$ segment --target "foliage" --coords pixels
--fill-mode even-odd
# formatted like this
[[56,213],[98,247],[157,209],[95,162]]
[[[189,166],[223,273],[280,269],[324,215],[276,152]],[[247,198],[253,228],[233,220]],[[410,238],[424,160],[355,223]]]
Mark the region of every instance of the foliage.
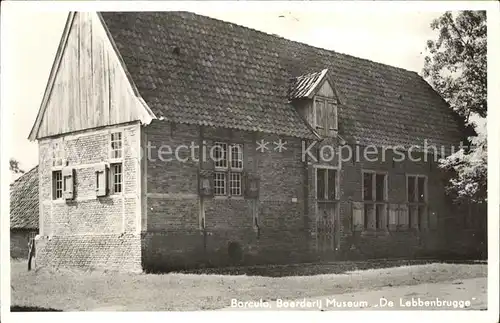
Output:
[[9,162],[10,162],[9,168],[12,173],[17,174],[22,174],[26,172],[20,168],[20,162],[13,158],[11,158]]
[[427,48],[430,54],[425,60],[423,75],[459,115],[465,118],[467,123],[474,112],[484,119],[487,114],[487,44],[486,21],[486,11],[463,11],[453,16],[450,11],[431,22],[431,28],[438,31],[438,39],[434,41],[430,39],[427,43]]
[[447,101],[450,106],[464,121],[466,126],[474,128],[474,136],[469,137],[468,146],[461,149],[441,161],[441,167],[450,171],[454,174],[449,183],[448,192],[456,200],[464,199],[478,202],[487,201],[487,146],[486,129],[487,103],[487,45],[486,12],[482,11],[462,11],[455,13],[447,12],[431,23],[431,29],[438,31],[437,40],[428,40],[427,45],[428,55],[425,59],[425,65],[423,71],[424,76],[434,88]]

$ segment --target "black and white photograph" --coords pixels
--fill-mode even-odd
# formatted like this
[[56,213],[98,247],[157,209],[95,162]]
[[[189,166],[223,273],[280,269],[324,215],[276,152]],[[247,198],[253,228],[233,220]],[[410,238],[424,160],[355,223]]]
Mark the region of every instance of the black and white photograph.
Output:
[[478,313],[486,323],[498,320],[498,232],[499,184],[498,139],[498,108],[491,96],[500,83],[488,76],[498,65],[498,3],[442,3],[402,6],[402,2],[376,4],[319,2],[314,3],[270,2],[227,2],[151,5],[144,3],[102,6],[82,1],[60,7],[52,2],[2,6],[2,149],[2,265],[2,320],[17,322],[22,312],[169,312],[220,311],[221,319],[229,312],[285,312],[400,311],[400,321],[414,311]]

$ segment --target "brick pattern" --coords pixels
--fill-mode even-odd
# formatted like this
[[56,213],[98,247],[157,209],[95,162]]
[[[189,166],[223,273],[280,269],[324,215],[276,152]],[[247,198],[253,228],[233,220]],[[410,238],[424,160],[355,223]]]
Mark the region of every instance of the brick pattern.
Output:
[[[349,229],[348,224],[352,223],[352,214],[349,201],[362,201],[362,170],[386,171],[388,176],[388,203],[406,203],[406,174],[413,174],[426,175],[428,179],[428,198],[429,212],[436,212],[438,217],[449,214],[450,206],[446,204],[446,199],[444,193],[444,182],[442,182],[442,176],[434,162],[428,161],[413,162],[408,160],[393,163],[393,155],[388,151],[384,161],[367,161],[361,154],[358,163],[346,162],[342,164],[341,177],[341,199],[343,200],[340,215],[342,225],[341,230],[341,249],[346,250],[353,248],[363,254],[365,258],[376,257],[412,256],[415,251],[422,249],[435,249],[442,248],[443,244],[439,240],[440,230],[413,232],[409,230],[400,232],[390,231],[386,233],[355,233]],[[363,146],[359,150],[363,152]],[[382,159],[380,154],[379,159]]]
[[[231,263],[228,249],[229,243],[236,242],[241,246],[244,256],[241,261],[248,263],[259,262],[294,261],[305,258],[308,254],[308,233],[304,228],[304,210],[302,181],[304,177],[304,165],[301,161],[301,143],[298,139],[287,137],[281,139],[287,142],[285,151],[281,152],[274,151],[274,143],[280,138],[271,135],[250,133],[218,128],[201,128],[194,126],[153,122],[146,130],[148,139],[156,148],[162,144],[168,144],[174,147],[204,140],[208,151],[215,141],[243,144],[244,171],[260,177],[260,199],[256,201],[243,197],[224,197],[204,198],[205,222],[205,231],[199,229],[200,199],[198,195],[197,176],[199,169],[213,169],[213,164],[209,162],[149,161],[147,169],[148,184],[147,215],[148,232],[143,232],[143,264],[148,268],[172,268],[206,263],[222,265]],[[266,152],[257,152],[255,142],[262,139],[270,143]],[[258,211],[259,229],[254,226],[253,207],[255,203]],[[293,203],[292,198],[298,199]]]
[[[324,259],[392,257],[401,256],[412,257],[426,250],[438,250],[448,245],[441,230],[365,233],[353,232],[351,202],[362,200],[362,169],[388,171],[389,203],[404,203],[406,199],[406,173],[428,175],[429,209],[439,215],[441,228],[445,223],[441,218],[451,213],[444,196],[442,177],[437,168],[430,163],[393,162],[390,154],[385,162],[350,161],[339,164],[338,159],[320,164],[339,168],[339,213],[334,225],[336,251],[321,253],[317,251],[316,199],[314,162],[302,160],[302,141],[290,137],[280,138],[287,142],[285,152],[274,151],[274,144],[279,138],[268,134],[243,132],[218,128],[201,128],[197,126],[155,121],[143,130],[150,144],[156,147],[146,164],[146,193],[138,185],[140,157],[132,148],[138,146],[140,126],[131,126],[124,130],[124,195],[99,199],[89,198],[94,191],[93,165],[78,164],[75,180],[77,200],[69,202],[51,200],[50,158],[41,158],[39,179],[42,210],[42,236],[37,242],[37,261],[39,265],[56,266],[72,266],[136,271],[141,269],[152,270],[168,269],[204,265],[223,265],[312,261]],[[260,195],[257,200],[241,197],[203,197],[203,204],[198,193],[198,173],[200,169],[212,169],[214,163],[189,159],[185,161],[160,161],[156,150],[162,145],[169,145],[173,150],[180,145],[198,144],[203,138],[208,150],[215,141],[244,144],[244,170],[260,178]],[[107,158],[106,148],[99,146],[107,143],[100,132],[90,133],[59,140],[62,144],[76,140],[84,145],[96,144],[94,157],[81,157],[87,162],[97,162]],[[40,140],[41,156],[51,156],[49,140]],[[266,152],[257,151],[255,142],[262,139],[270,143]],[[200,228],[200,204],[204,207],[205,231]],[[241,257],[234,255],[229,249],[235,242],[241,249]],[[148,224],[142,227],[138,202],[143,206],[142,222]],[[335,144],[336,138],[325,139],[324,144]],[[189,148],[184,148],[181,157],[189,157]],[[258,228],[254,222],[254,216],[258,216]]]
[[[140,188],[137,183],[140,172],[140,126],[136,124],[128,124],[82,132],[60,137],[40,139],[39,144],[39,186],[41,209],[41,232],[42,238],[37,246],[37,263],[52,266],[77,266],[85,268],[97,267],[116,268],[123,264],[127,268],[132,268],[129,264],[140,264],[140,217],[138,213],[140,201]],[[95,172],[99,163],[110,162],[110,132],[123,131],[123,193],[96,198]],[[53,157],[56,146],[63,151],[64,165],[75,168],[74,189],[75,200],[52,200],[52,171],[54,163]],[[132,259],[117,259],[121,257]]]
[[136,272],[142,271],[141,262],[141,242],[140,235],[136,234],[112,234],[108,235],[85,235],[41,237],[36,242],[37,249],[36,260],[36,265],[42,267],[74,267],[86,269],[103,269],[115,271]]

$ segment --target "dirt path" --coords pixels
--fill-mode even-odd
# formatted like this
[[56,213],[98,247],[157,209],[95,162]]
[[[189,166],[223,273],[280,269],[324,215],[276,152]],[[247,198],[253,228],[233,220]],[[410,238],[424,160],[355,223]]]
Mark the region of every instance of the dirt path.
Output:
[[450,282],[422,284],[410,286],[388,287],[372,291],[364,291],[311,298],[299,299],[287,299],[271,301],[258,301],[250,303],[241,303],[237,305],[235,300],[233,306],[222,310],[323,310],[358,310],[362,309],[377,310],[432,310],[475,309],[487,309],[487,277],[482,278],[463,279]]

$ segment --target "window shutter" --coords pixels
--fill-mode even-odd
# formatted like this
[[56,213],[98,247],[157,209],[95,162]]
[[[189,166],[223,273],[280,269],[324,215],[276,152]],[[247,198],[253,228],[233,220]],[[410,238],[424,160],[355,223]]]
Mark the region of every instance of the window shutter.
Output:
[[436,212],[434,211],[429,210],[429,228],[432,230],[436,230],[438,226],[438,216]]
[[[201,154],[200,158],[201,168],[203,170],[213,170],[215,167],[214,159],[215,151],[211,149],[214,147],[214,142],[210,140],[204,140],[205,142],[205,153],[201,148]],[[205,156],[202,155],[205,154]]]
[[352,212],[353,230],[356,231],[362,231],[364,227],[364,204],[361,202],[352,202]]
[[428,207],[425,205],[419,205],[419,218],[420,222],[419,225],[421,230],[426,230],[429,228],[428,217]]
[[399,207],[399,229],[403,230],[407,230],[409,222],[408,221],[408,206],[405,204],[401,204]]
[[389,210],[388,229],[392,231],[396,230],[398,221],[398,205],[396,204],[389,204]]
[[327,117],[328,129],[330,133],[330,134],[335,135],[338,127],[337,116],[337,106],[334,102],[330,101],[327,104]]
[[74,197],[74,169],[70,167],[66,167],[62,169],[63,187],[63,195],[64,199],[73,199]]
[[258,198],[259,196],[259,192],[260,180],[256,175],[250,174],[247,173],[245,177],[246,177],[246,180],[244,180],[245,193],[246,197],[251,198]]
[[408,214],[409,218],[409,222],[411,229],[419,230],[419,218],[418,209],[416,205],[410,205],[408,209],[409,209]]
[[213,171],[209,170],[200,170],[199,175],[199,195],[202,196],[208,197],[212,197],[214,193],[213,188],[213,175],[214,177]]
[[104,164],[99,164],[96,168],[96,196],[100,197],[105,196],[107,195],[109,190],[108,185],[108,173],[109,169],[107,165],[103,163]]

